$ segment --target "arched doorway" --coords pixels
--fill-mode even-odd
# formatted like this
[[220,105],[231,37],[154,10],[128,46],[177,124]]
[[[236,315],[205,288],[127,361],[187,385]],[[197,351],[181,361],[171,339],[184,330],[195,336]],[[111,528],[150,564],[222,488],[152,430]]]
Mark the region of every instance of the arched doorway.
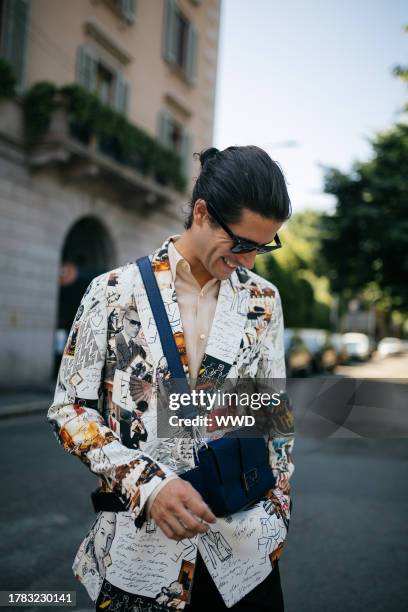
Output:
[[67,337],[83,294],[92,279],[110,269],[115,267],[116,261],[114,245],[108,231],[102,223],[96,218],[89,216],[77,221],[68,232],[64,242],[61,255],[60,266],[58,300],[58,309],[55,339],[55,371],[58,369]]

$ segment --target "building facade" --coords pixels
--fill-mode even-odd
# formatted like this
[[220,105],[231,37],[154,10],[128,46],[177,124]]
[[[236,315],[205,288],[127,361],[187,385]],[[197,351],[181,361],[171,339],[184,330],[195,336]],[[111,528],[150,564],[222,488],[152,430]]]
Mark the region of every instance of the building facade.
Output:
[[220,0],[0,0],[0,55],[13,69],[17,80],[16,95],[0,98],[0,149],[1,281],[2,289],[0,374],[3,386],[29,388],[46,386],[54,377],[55,353],[82,294],[92,277],[151,251],[167,236],[182,229],[182,205],[187,202],[198,167],[191,154],[212,144],[220,12]]

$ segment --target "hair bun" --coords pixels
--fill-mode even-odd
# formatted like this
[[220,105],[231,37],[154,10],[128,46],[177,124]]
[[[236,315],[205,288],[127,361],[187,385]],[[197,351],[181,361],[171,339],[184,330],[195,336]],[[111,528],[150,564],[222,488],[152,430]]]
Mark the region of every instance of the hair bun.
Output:
[[215,158],[218,153],[220,153],[220,152],[217,148],[213,147],[211,147],[201,152],[199,158],[201,165],[202,169],[206,163],[211,160]]

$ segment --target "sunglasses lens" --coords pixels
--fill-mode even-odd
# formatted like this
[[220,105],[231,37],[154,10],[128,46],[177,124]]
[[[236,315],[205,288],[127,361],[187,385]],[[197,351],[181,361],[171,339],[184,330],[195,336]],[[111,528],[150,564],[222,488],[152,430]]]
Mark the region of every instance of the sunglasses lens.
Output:
[[247,253],[252,252],[256,249],[257,254],[261,254],[269,252],[275,249],[277,247],[266,245],[260,246],[254,245],[247,243],[241,243],[231,249],[231,252],[244,254]]
[[244,243],[241,243],[236,245],[230,249],[232,253],[239,253],[244,254],[253,251],[258,247],[254,246],[250,246]]
[[260,247],[257,248],[257,253],[260,254],[264,254],[272,251],[275,250],[276,247],[267,245]]

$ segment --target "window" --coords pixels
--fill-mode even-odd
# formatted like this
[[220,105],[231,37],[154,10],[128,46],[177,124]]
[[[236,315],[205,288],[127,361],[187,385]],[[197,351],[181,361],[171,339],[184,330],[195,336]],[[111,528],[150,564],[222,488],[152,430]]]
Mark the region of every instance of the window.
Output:
[[179,68],[190,83],[194,83],[196,79],[197,65],[198,39],[198,34],[194,25],[190,23],[180,10],[175,0],[166,0],[165,9],[164,40],[164,58],[171,64]]
[[95,48],[88,45],[84,45],[79,48],[77,68],[77,82],[90,91],[97,93],[103,102],[109,105],[116,110],[124,114],[128,112],[130,88],[129,83],[120,72],[105,64],[99,57]]
[[188,178],[190,174],[190,167],[192,151],[192,142],[191,135],[188,130],[167,111],[161,111],[159,123],[159,140],[164,146],[174,151],[181,157],[183,174]]
[[131,23],[135,22],[136,4],[136,0],[119,0],[119,9],[124,19]]
[[107,69],[101,64],[97,62],[96,73],[96,86],[95,90],[98,95],[103,102],[108,105],[114,106],[114,74]]
[[0,5],[0,54],[9,62],[13,69],[17,79],[17,87],[21,90],[24,84],[26,49],[27,36],[29,12],[29,5],[28,0],[1,0]]
[[137,0],[104,0],[107,5],[120,17],[126,21],[130,24],[134,23],[136,16]]
[[179,153],[181,153],[183,141],[183,126],[175,121],[171,121],[169,124],[169,143],[172,149],[173,149]]
[[187,65],[188,43],[188,21],[184,18],[182,14],[178,12],[175,16],[176,30],[175,44],[176,58],[176,62],[179,67],[183,69]]
[[5,30],[5,0],[0,0],[0,49],[3,55],[3,45]]

